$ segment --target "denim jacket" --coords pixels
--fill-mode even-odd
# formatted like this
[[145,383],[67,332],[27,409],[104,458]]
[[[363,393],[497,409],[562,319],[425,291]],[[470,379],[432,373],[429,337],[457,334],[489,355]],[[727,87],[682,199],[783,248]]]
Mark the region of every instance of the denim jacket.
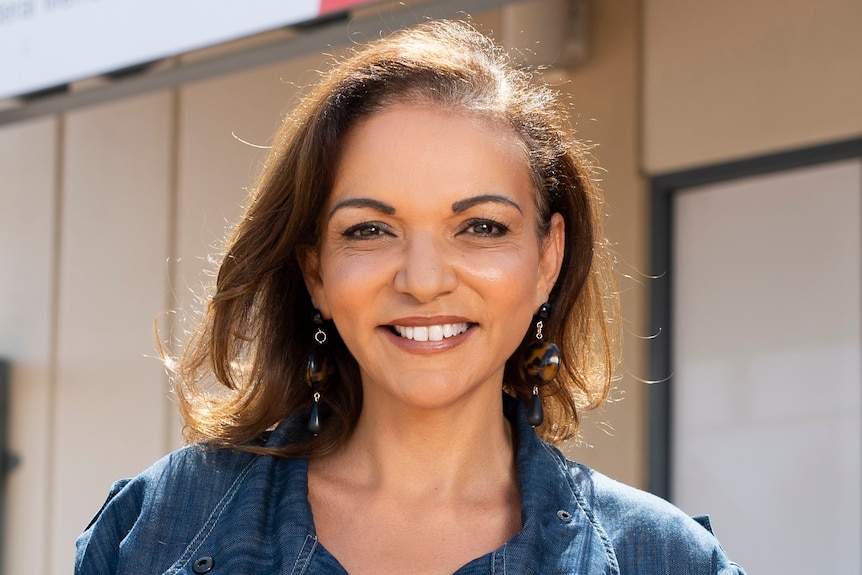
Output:
[[[307,460],[279,458],[229,450],[191,446],[173,452],[134,479],[115,482],[106,503],[77,542],[76,575],[136,574],[287,575],[347,574],[340,564],[318,541],[307,496]],[[558,450],[540,439],[526,422],[524,406],[507,396],[505,410],[517,435],[517,465],[522,501],[522,529],[500,548],[461,567],[455,575],[525,574],[542,575],[744,575],[741,568],[729,561],[703,517],[697,522],[664,500],[622,484],[584,466],[567,460]],[[265,440],[271,445],[282,445],[295,439],[303,426],[287,420]]]

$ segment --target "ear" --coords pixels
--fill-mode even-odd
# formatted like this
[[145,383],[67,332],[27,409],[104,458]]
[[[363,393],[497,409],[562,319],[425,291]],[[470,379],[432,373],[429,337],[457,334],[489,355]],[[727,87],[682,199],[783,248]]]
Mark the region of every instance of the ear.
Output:
[[565,221],[559,213],[554,213],[551,217],[549,232],[542,243],[539,264],[539,274],[536,295],[538,299],[534,307],[538,308],[542,303],[547,302],[561,270],[565,247]]
[[319,251],[317,247],[309,247],[297,251],[297,258],[307,290],[310,295],[314,307],[319,310],[325,319],[331,318],[330,311],[326,299],[320,267],[320,262]]

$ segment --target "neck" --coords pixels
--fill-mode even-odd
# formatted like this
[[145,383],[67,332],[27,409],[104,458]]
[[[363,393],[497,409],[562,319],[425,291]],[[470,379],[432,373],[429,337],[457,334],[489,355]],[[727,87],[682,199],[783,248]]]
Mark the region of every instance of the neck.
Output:
[[402,407],[394,409],[382,402],[366,399],[360,419],[352,436],[340,450],[331,456],[334,469],[351,470],[352,480],[363,485],[420,497],[432,493],[437,497],[462,497],[465,493],[482,491],[504,483],[517,482],[514,460],[514,446],[511,426],[503,414],[501,392],[492,397],[463,397],[459,404],[434,409]]

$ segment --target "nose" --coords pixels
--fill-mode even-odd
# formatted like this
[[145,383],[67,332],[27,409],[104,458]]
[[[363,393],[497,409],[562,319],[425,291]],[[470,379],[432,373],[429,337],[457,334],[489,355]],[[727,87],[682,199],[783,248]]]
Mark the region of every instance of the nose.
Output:
[[434,237],[427,233],[416,233],[404,244],[402,260],[395,277],[395,288],[398,292],[410,295],[418,301],[424,303],[432,301],[439,296],[453,291],[458,283],[454,267],[454,255],[444,239]]

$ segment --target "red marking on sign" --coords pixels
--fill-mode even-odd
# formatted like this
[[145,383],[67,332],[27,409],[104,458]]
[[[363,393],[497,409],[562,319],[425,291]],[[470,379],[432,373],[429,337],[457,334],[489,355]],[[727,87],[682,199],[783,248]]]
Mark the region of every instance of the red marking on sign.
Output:
[[321,0],[319,10],[320,15],[341,11],[353,7],[366,4],[370,4],[376,0]]

